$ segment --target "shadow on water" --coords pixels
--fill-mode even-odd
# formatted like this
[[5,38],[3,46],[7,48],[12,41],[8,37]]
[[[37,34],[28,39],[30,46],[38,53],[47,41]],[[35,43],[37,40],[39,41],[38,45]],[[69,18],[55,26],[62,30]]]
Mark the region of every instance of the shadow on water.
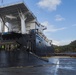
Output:
[[12,52],[6,51],[2,50],[4,51],[0,51],[0,67],[10,67],[23,66],[32,66],[45,64],[48,62],[45,62],[35,57],[30,54],[28,55],[29,54],[25,51],[18,51],[20,50],[16,51],[18,50],[14,51],[10,51]]

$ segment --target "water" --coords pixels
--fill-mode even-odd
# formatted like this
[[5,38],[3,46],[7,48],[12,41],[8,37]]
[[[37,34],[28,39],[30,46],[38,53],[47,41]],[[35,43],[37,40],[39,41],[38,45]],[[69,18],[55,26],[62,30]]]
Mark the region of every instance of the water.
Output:
[[[8,55],[9,57],[9,53],[2,51],[4,52],[0,52],[0,62],[1,60],[0,65],[0,75],[76,75],[76,58],[66,57],[52,57],[48,58],[49,60],[49,62],[45,62],[32,56],[31,54],[29,57],[29,61],[26,56],[28,55],[24,53],[26,52],[21,52],[17,53],[17,55],[12,54],[10,55],[11,57],[9,58],[13,58],[14,56],[14,59],[9,60]],[[8,57],[8,61],[7,59]]]

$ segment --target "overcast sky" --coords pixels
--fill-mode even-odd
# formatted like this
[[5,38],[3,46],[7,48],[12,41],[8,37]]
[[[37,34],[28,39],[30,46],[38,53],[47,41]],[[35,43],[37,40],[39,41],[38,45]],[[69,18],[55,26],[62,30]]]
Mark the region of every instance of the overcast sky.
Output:
[[[29,8],[35,15],[40,23],[46,26],[47,26],[47,30],[44,32],[47,37],[51,40],[53,40],[53,43],[57,45],[63,45],[67,44],[76,39],[76,0],[24,0],[25,4],[26,2],[26,4]],[[3,4],[10,3],[19,1],[23,1],[23,0],[4,0],[3,2],[5,3]]]

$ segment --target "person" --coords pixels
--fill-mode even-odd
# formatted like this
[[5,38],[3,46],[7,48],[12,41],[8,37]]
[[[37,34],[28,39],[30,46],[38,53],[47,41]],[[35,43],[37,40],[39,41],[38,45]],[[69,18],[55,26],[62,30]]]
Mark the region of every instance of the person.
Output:
[[2,49],[3,51],[5,47],[3,46],[5,45],[2,45]]
[[10,46],[11,52],[14,48],[14,45],[12,43]]

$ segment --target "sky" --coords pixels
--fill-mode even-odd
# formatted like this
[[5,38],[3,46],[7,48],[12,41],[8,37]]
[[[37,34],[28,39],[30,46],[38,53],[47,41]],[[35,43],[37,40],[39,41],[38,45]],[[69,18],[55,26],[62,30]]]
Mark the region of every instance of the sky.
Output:
[[[52,40],[53,44],[58,45],[66,45],[70,43],[71,41],[76,40],[76,0],[6,0],[2,1],[5,2],[2,4],[9,4],[15,2],[24,1],[25,3],[28,7],[35,15],[37,18],[38,22],[42,23],[41,24],[46,26],[47,28],[48,29],[44,31],[44,33],[48,38],[48,39]],[[0,4],[1,6],[1,1]]]

